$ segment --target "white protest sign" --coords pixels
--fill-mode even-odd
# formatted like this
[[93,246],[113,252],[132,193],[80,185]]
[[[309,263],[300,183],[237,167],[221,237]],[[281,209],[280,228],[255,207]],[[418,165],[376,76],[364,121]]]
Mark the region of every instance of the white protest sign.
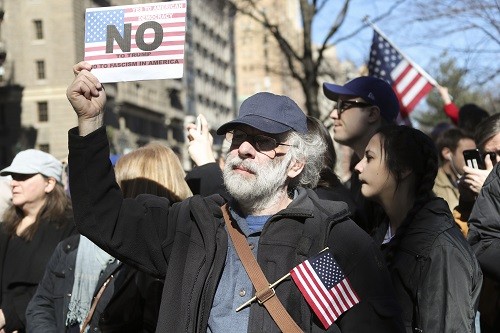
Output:
[[93,65],[92,73],[102,82],[113,82],[177,78],[183,77],[184,49],[186,26],[186,0],[145,4],[93,8],[87,8],[85,19],[85,55],[84,60]]

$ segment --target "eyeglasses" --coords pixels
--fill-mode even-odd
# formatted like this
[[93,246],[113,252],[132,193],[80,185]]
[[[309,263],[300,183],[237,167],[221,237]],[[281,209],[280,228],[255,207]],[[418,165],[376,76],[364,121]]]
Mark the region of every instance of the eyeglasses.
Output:
[[234,130],[232,131],[226,132],[225,137],[230,144],[238,146],[247,141],[251,143],[255,147],[257,151],[261,152],[265,152],[274,151],[279,145],[286,146],[294,146],[292,145],[279,142],[274,138],[264,135],[250,135],[245,132],[241,130]]
[[354,107],[358,107],[360,108],[372,106],[372,104],[364,102],[354,101],[345,101],[341,99],[338,99],[337,103],[334,107],[335,110],[336,108],[339,115],[346,111],[347,110]]

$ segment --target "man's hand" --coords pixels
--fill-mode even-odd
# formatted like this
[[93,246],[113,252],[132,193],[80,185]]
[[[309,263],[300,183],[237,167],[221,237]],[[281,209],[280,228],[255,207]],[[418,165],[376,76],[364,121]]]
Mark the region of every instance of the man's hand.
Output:
[[213,138],[210,133],[206,119],[203,115],[200,115],[201,121],[201,133],[199,133],[195,124],[189,124],[187,125],[189,144],[188,151],[191,158],[197,166],[201,166],[210,163],[215,162],[215,157],[214,157],[212,148],[213,142]]
[[67,90],[67,97],[78,117],[78,120],[80,135],[84,136],[94,131],[103,125],[103,111],[106,100],[106,95],[103,86],[95,76],[90,73],[91,65],[86,62],[81,62],[73,66],[73,71],[76,76],[74,80]]
[[470,189],[477,197],[486,179],[490,173],[493,168],[493,163],[491,160],[490,155],[486,155],[485,160],[485,164],[486,168],[485,170],[472,168],[465,165],[463,169],[464,171],[464,175],[461,180],[462,184]]

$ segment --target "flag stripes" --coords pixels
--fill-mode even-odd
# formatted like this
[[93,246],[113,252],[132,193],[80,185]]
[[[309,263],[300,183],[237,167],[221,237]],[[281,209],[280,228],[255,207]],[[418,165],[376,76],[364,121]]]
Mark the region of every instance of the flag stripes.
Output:
[[388,41],[376,31],[374,32],[368,67],[369,69],[369,75],[381,78],[387,81],[393,88],[400,102],[400,111],[403,118],[407,117],[420,101],[424,97],[432,90],[433,86],[427,77],[422,73],[420,68],[412,63],[406,58]]
[[318,317],[325,329],[332,325],[340,315],[348,310],[360,301],[359,298],[354,291],[330,253],[324,252],[314,258],[305,261],[291,270],[291,274],[292,278],[310,306]]

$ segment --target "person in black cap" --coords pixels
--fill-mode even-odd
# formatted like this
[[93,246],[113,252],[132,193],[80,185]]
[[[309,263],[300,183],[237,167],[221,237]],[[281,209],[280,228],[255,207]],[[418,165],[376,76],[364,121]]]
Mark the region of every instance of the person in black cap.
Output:
[[[345,203],[320,200],[313,192],[302,187],[307,184],[314,186],[318,179],[325,147],[318,135],[308,133],[306,116],[290,98],[265,92],[251,96],[241,104],[238,118],[223,125],[217,130],[231,143],[224,168],[224,182],[231,197],[226,206],[221,196],[194,196],[171,206],[168,199],[147,195],[124,199],[116,182],[109,160],[109,146],[102,120],[106,95],[102,85],[92,73],[90,64],[82,62],[73,67],[76,77],[66,93],[78,117],[78,127],[69,130],[69,179],[77,227],[80,232],[117,259],[165,280],[156,332],[281,332],[281,318],[289,316],[291,322],[302,332],[399,332],[403,330],[400,311],[388,273],[377,245],[351,220]],[[252,301],[240,311],[236,309],[257,294],[227,231],[232,230],[243,238],[243,247],[247,243],[269,283],[286,276],[293,268],[327,247],[358,297],[359,303],[335,311],[343,312],[325,328],[297,286],[287,277],[273,289],[259,290],[258,302]],[[279,316],[270,316],[268,298],[284,306]],[[325,273],[325,278],[332,279],[334,274]]]
[[[336,103],[330,115],[333,123],[334,140],[340,144],[347,146],[353,150],[351,165],[353,166],[363,158],[366,146],[371,138],[382,125],[394,123],[399,113],[399,101],[390,84],[379,78],[368,76],[364,76],[353,79],[342,86],[330,83],[323,83],[323,91],[326,97]],[[361,208],[356,220],[357,224],[370,234],[381,220],[383,213],[381,208],[376,204],[366,200],[361,193],[361,186],[356,173],[352,172],[348,184],[357,204]]]

